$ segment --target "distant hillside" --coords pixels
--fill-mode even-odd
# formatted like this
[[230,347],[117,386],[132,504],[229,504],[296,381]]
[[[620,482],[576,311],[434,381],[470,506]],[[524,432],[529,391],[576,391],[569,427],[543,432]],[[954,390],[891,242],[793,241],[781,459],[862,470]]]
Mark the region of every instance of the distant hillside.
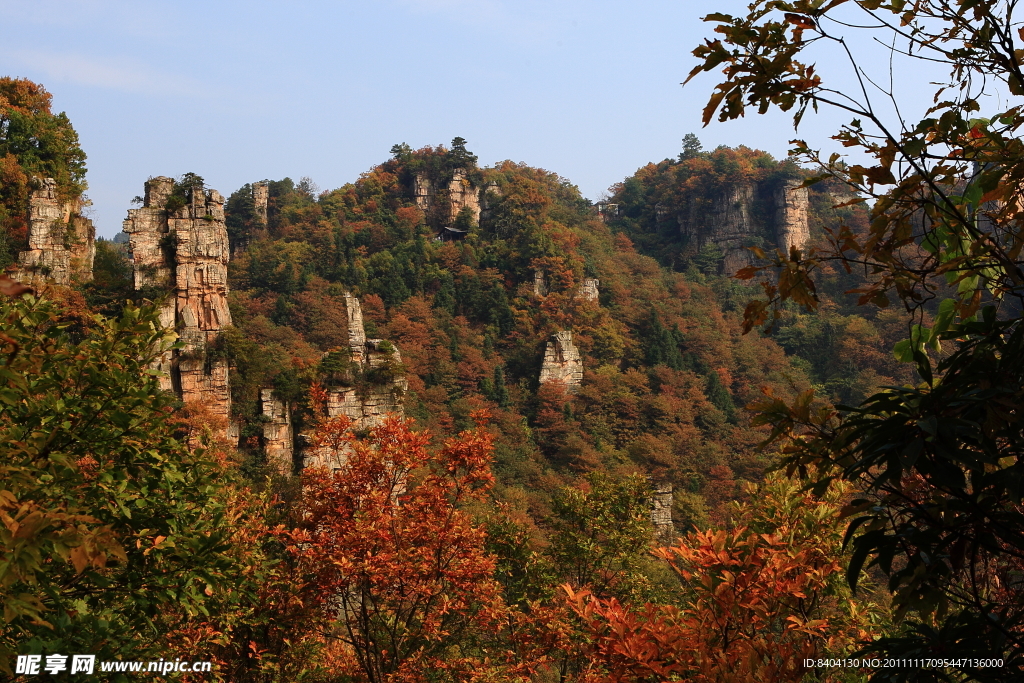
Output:
[[[232,383],[233,405],[245,438],[262,435],[259,389],[269,387],[292,408],[300,432],[309,383],[333,381],[321,356],[348,346],[338,318],[346,291],[360,297],[366,336],[387,339],[399,349],[409,383],[404,409],[423,426],[441,434],[466,427],[470,411],[484,406],[494,412],[500,433],[497,468],[509,496],[542,517],[549,493],[587,471],[640,471],[677,488],[676,519],[681,525],[703,521],[739,492],[738,481],[758,479],[766,461],[753,448],[763,435],[750,427],[741,406],[757,398],[765,385],[784,395],[809,383],[806,373],[789,362],[775,341],[740,334],[739,319],[746,288],[726,279],[668,271],[636,250],[630,238],[613,230],[569,181],[547,171],[509,162],[482,169],[458,138],[450,148],[393,148],[393,157],[346,186],[314,196],[308,184],[285,180],[250,184],[227,200],[227,225],[236,253],[230,265],[231,314],[237,331],[225,334],[225,351],[237,370]],[[584,367],[582,383],[574,393],[560,383],[538,384],[548,343],[559,330],[569,331]],[[585,280],[598,299],[583,294]]]
[[[867,209],[844,187],[832,181],[800,187],[811,172],[788,161],[777,161],[766,152],[743,147],[702,151],[698,138],[688,134],[679,158],[648,164],[612,188],[611,197],[599,206],[612,231],[629,236],[639,250],[672,270],[685,272],[690,279],[719,274],[731,275],[744,265],[761,264],[749,247],[758,247],[770,255],[796,246],[806,253],[824,243],[841,224],[860,234],[868,228]],[[820,394],[842,403],[856,402],[879,386],[911,381],[909,366],[897,362],[890,352],[893,344],[907,335],[906,321],[898,311],[859,308],[851,291],[864,286],[870,274],[846,271],[826,263],[815,281],[824,304],[816,315],[806,315],[793,305],[772,337],[790,356],[791,362],[803,369]],[[749,299],[760,293],[753,287],[743,297]]]

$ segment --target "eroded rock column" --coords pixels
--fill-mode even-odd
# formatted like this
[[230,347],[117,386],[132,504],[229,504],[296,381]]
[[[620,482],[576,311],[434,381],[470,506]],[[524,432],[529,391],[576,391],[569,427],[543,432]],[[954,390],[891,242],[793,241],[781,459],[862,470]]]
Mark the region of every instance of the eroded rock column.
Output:
[[226,358],[212,358],[208,351],[222,328],[232,324],[227,302],[227,273],[230,249],[224,220],[223,197],[215,190],[203,191],[192,191],[191,201],[169,217],[169,227],[175,241],[175,271],[177,331],[185,346],[179,357],[178,372],[183,402],[199,401],[215,414],[228,419],[230,411],[230,392],[228,384],[228,366]]
[[564,384],[568,392],[576,393],[582,384],[583,374],[583,365],[581,357],[577,349],[572,342],[572,331],[562,330],[555,333],[547,344],[539,379],[540,385],[556,381]]
[[258,182],[252,184],[252,192],[255,211],[264,228],[268,225],[269,184],[266,182]]
[[802,186],[802,180],[790,180],[776,191],[775,199],[776,207],[776,233],[778,246],[786,255],[793,246],[803,250],[809,241],[808,207],[809,203],[807,188]]
[[366,362],[366,339],[363,318],[359,299],[349,292],[345,292],[344,296],[348,326],[348,334],[349,348],[352,362],[361,365]]
[[[450,225],[454,222],[463,208],[469,208],[474,222],[479,222],[482,209],[481,197],[482,193],[480,188],[476,187],[469,178],[466,169],[458,168],[453,171],[453,176],[446,186],[441,186],[440,191],[447,190],[448,200],[448,214],[439,216],[439,220],[444,221]],[[413,178],[412,191],[417,207],[429,215],[436,205],[436,197],[439,192],[425,171],[419,171]],[[497,185],[492,185],[485,189],[497,190]]]
[[664,484],[655,485],[649,500],[650,506],[650,518],[657,539],[665,539],[672,536],[675,531],[672,513],[674,499],[673,488],[669,482]]
[[404,416],[404,394],[408,387],[408,382],[402,370],[400,352],[389,342],[378,339],[369,339],[364,342],[363,383],[357,387],[333,387],[328,390],[327,412],[330,417],[345,415],[353,421],[352,428],[357,431],[367,430],[382,424],[388,415]]
[[293,467],[294,439],[292,420],[289,406],[275,397],[272,389],[264,388],[260,393],[262,414],[267,421],[263,425],[264,448],[268,463],[283,475],[291,475]]
[[578,294],[583,301],[594,302],[598,302],[599,298],[599,289],[600,281],[595,278],[585,278],[579,287]]
[[168,207],[174,193],[174,180],[166,177],[155,177],[146,182],[143,207],[129,210],[123,229],[128,234],[133,260],[135,289],[152,289],[153,298],[168,295],[161,311],[161,323],[177,332],[186,347],[167,354],[158,367],[167,374],[161,381],[166,389],[174,389],[185,403],[196,403],[227,425],[230,419],[230,398],[228,361],[211,353],[211,346],[222,329],[231,323],[227,300],[227,267],[229,259],[229,246],[223,208],[224,199],[217,190],[187,189],[184,203],[169,212]]
[[[329,417],[347,416],[352,422],[352,429],[357,432],[369,430],[382,424],[389,415],[404,417],[404,397],[408,385],[398,348],[384,339],[366,339],[360,304],[357,297],[346,292],[345,297],[348,325],[350,361],[354,367],[352,386],[334,386],[328,388],[326,410]],[[346,454],[310,448],[304,452],[304,467],[341,468]]]
[[474,222],[479,223],[481,213],[480,192],[469,179],[465,169],[455,169],[453,177],[449,184],[450,212],[449,220],[453,223],[464,208],[468,208],[471,213]]
[[37,187],[29,195],[28,210],[28,250],[20,253],[17,269],[13,274],[16,279],[38,285],[50,282],[61,285],[68,285],[74,280],[84,281],[91,280],[95,249],[95,229],[91,220],[79,215],[82,207],[79,201],[64,202],[59,198],[56,181],[51,178],[34,178]]

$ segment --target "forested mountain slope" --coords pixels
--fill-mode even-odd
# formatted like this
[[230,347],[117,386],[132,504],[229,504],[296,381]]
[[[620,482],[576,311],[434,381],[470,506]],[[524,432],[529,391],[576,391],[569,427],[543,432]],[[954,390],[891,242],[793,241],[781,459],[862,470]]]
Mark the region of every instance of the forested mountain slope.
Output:
[[[611,230],[629,235],[641,252],[652,257],[665,266],[693,278],[702,273],[732,275],[742,266],[766,263],[754,255],[751,248],[761,249],[769,257],[779,249],[785,254],[792,245],[806,252],[824,245],[844,225],[859,235],[868,229],[867,206],[833,178],[800,189],[799,185],[812,174],[789,161],[779,162],[763,151],[742,147],[702,151],[696,136],[686,135],[683,152],[676,158],[646,165],[612,188],[605,210]],[[825,263],[815,281],[823,303],[814,315],[808,315],[794,305],[788,309],[772,337],[818,389],[819,394],[852,405],[880,386],[901,384],[913,379],[908,365],[897,362],[889,350],[908,333],[904,312],[856,306],[857,296],[850,293],[872,280],[869,272],[850,271]],[[751,287],[744,291],[747,300],[759,294],[759,288]]]
[[[759,479],[767,460],[754,447],[763,436],[741,409],[767,389],[786,396],[816,380],[863,392],[896,374],[883,349],[885,326],[852,315],[792,316],[776,340],[740,333],[740,315],[750,289],[717,273],[713,262],[700,265],[707,248],[667,269],[656,261],[672,240],[648,230],[653,205],[701,190],[695,179],[707,177],[707,185],[731,183],[749,167],[735,164],[713,177],[693,165],[714,166],[719,158],[745,159],[756,153],[721,149],[693,160],[648,167],[620,186],[622,217],[601,216],[569,181],[549,172],[509,161],[482,169],[459,138],[450,149],[394,147],[393,157],[344,187],[319,193],[310,181],[266,181],[266,220],[251,186],[240,188],[227,202],[228,229],[237,251],[230,265],[231,308],[236,329],[224,334],[224,351],[237,368],[232,387],[236,415],[246,423],[242,438],[260,436],[259,388],[272,386],[279,398],[292,404],[300,432],[310,382],[332,383],[328,353],[346,347],[342,297],[347,290],[360,297],[367,335],[392,341],[401,353],[409,383],[404,407],[420,426],[441,434],[467,427],[473,409],[491,409],[499,432],[496,467],[508,495],[543,518],[549,493],[585,473],[637,471],[675,487],[678,524],[703,523],[739,492],[738,481]],[[570,330],[585,369],[577,392],[538,381],[547,341],[559,330]],[[689,169],[690,181],[629,200],[637,185],[668,186],[658,171]],[[791,177],[799,171],[756,152],[761,175]],[[587,278],[599,280],[597,301],[584,296],[580,287]]]
[[[30,288],[4,278],[5,371],[12,380],[0,417],[6,435],[3,510],[46,520],[16,564],[15,592],[3,593],[12,621],[0,634],[0,655],[79,647],[110,659],[162,655],[162,648],[185,644],[217,662],[220,680],[340,680],[381,680],[397,671],[448,671],[448,680],[466,680],[471,670],[498,680],[583,681],[593,664],[587,632],[599,618],[618,619],[614,602],[587,617],[578,590],[628,605],[690,603],[726,619],[748,620],[748,613],[686,596],[678,566],[649,554],[653,543],[678,542],[677,550],[710,570],[735,566],[765,599],[764,624],[793,614],[792,599],[814,591],[812,614],[830,613],[827,642],[794,629],[749,629],[731,652],[779,652],[794,645],[807,654],[846,648],[865,617],[848,608],[836,569],[840,539],[834,517],[842,490],[815,502],[778,477],[755,489],[775,455],[757,449],[768,433],[743,408],[765,394],[790,399],[814,385],[833,393],[864,391],[887,370],[884,317],[870,322],[841,309],[813,316],[791,313],[776,338],[742,333],[742,312],[752,289],[731,277],[705,223],[680,236],[665,226],[666,206],[699,205],[699,182],[677,183],[681,171],[697,179],[719,165],[718,196],[739,197],[744,224],[728,226],[731,254],[743,258],[744,229],[763,240],[811,239],[799,226],[799,171],[755,151],[725,149],[646,167],[613,191],[622,211],[591,205],[570,182],[551,172],[508,161],[482,168],[459,137],[449,147],[393,147],[392,157],[341,188],[322,192],[309,179],[252,182],[225,199],[197,174],[150,178],[124,224],[128,242],[97,240],[90,280],[77,265],[56,282],[22,258],[36,233],[50,235],[46,249],[68,254],[94,245],[64,232],[70,215],[37,210],[58,201],[46,183],[24,188],[28,235],[3,227]],[[715,160],[753,157],[766,178],[782,179],[782,212],[745,204],[745,167]],[[197,482],[179,511],[138,527],[150,499],[175,490],[181,464]],[[686,653],[717,652],[714,633],[698,628]],[[376,412],[352,430],[330,417],[372,405]],[[325,593],[374,600],[366,613],[323,599]],[[21,434],[29,426],[40,434],[61,409],[75,414],[47,438]],[[415,639],[379,631],[402,615]],[[763,581],[756,567],[764,560],[779,564],[779,581]],[[380,414],[399,406],[413,429]],[[705,552],[714,542],[730,544],[729,555]],[[91,434],[118,434],[94,449]],[[87,599],[77,593],[76,580],[91,586]],[[137,628],[150,619],[158,635]]]

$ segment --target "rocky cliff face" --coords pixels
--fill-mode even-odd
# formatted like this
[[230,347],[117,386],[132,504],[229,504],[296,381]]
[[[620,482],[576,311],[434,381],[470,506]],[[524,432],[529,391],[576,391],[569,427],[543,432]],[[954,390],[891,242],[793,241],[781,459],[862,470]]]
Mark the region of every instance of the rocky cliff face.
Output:
[[404,395],[409,385],[402,369],[400,352],[391,343],[380,339],[366,339],[359,300],[350,294],[345,294],[349,324],[349,339],[352,363],[358,364],[366,381],[365,385],[358,387],[329,387],[327,411],[330,417],[347,416],[353,421],[352,428],[357,431],[367,430],[380,425],[389,414],[404,416]]
[[579,352],[572,342],[572,331],[562,330],[554,334],[547,344],[539,379],[540,384],[557,381],[564,384],[568,392],[573,393],[577,392],[582,384],[583,374],[583,364]]
[[200,402],[212,413],[227,421],[230,416],[230,398],[227,360],[210,358],[207,350],[223,328],[231,323],[227,300],[227,266],[229,258],[228,236],[224,222],[223,197],[215,190],[193,190],[185,205],[171,212],[166,209],[174,187],[172,178],[157,177],[147,181],[143,207],[129,210],[123,229],[128,235],[133,262],[135,288],[140,289],[152,287],[170,294],[161,312],[161,322],[174,329],[185,344],[185,348],[169,353],[159,364],[166,375],[163,381],[165,388],[175,390],[184,402]]
[[787,254],[792,247],[803,248],[809,240],[808,208],[809,204],[808,191],[806,187],[801,186],[801,181],[792,179],[777,189],[775,194],[776,216],[776,240],[778,248]]
[[453,178],[449,184],[450,215],[453,222],[464,208],[469,208],[474,222],[479,223],[481,213],[480,190],[473,185],[463,169],[456,169]]
[[[439,210],[443,211],[439,218],[445,226],[453,223],[463,208],[468,207],[475,222],[479,222],[481,214],[481,190],[473,185],[464,169],[455,169],[452,178],[445,187],[436,188],[426,172],[418,172],[413,179],[413,193],[417,206],[428,216]],[[446,194],[447,210],[438,205],[438,194]]]
[[[590,302],[597,302],[599,299],[599,291],[600,281],[595,278],[584,278],[582,282],[577,289],[576,294],[580,299]],[[534,269],[533,291],[534,297],[543,297],[547,296],[549,292],[545,272],[541,269]]]
[[598,302],[599,298],[599,289],[600,281],[595,278],[584,278],[584,279],[579,288],[578,294],[583,301],[594,302]]
[[[735,184],[710,199],[697,199],[685,202],[682,210],[675,214],[666,207],[659,205],[655,211],[657,222],[675,220],[679,226],[680,233],[694,252],[709,244],[717,246],[723,253],[722,271],[729,276],[753,262],[753,255],[746,248],[762,240],[761,246],[770,249],[775,246],[787,251],[792,246],[803,247],[809,239],[807,188],[798,187],[800,180],[789,180],[771,193],[767,188],[747,183]],[[767,245],[762,238],[767,238]]]
[[366,361],[367,351],[364,324],[359,299],[349,292],[345,292],[344,296],[346,309],[346,316],[348,323],[348,340],[352,363],[363,365]]
[[[746,184],[740,184],[732,187],[709,203],[691,202],[677,217],[682,235],[690,244],[699,248],[709,244],[717,246],[723,252],[723,269],[726,274],[732,274],[752,262],[752,256],[745,248],[750,237],[758,233],[758,227],[752,219],[751,209],[754,202],[754,186]],[[663,221],[669,218],[667,212],[658,211]]]
[[[327,413],[329,417],[347,416],[352,422],[352,430],[365,431],[382,424],[389,415],[404,417],[404,395],[408,388],[408,382],[402,369],[400,352],[390,343],[382,339],[366,339],[360,303],[357,297],[346,292],[345,297],[348,325],[348,337],[351,362],[364,379],[358,386],[341,386],[329,387],[327,393]],[[309,447],[304,454],[304,467],[341,467],[334,454]]]
[[20,253],[15,278],[28,283],[39,285],[49,282],[62,285],[70,284],[73,280],[84,281],[91,280],[95,248],[95,229],[91,220],[79,215],[82,207],[80,201],[62,202],[58,197],[55,180],[50,178],[40,179],[36,178],[37,188],[30,193],[28,211],[28,233],[29,249]]
[[544,271],[540,269],[535,269],[534,271],[533,292],[535,297],[543,297],[547,295],[548,291]]
[[252,183],[252,191],[255,210],[258,217],[264,227],[268,224],[269,183],[263,182]]
[[673,488],[671,484],[661,484],[654,487],[649,501],[651,522],[657,538],[664,539],[673,535],[675,531],[672,515],[673,497]]
[[332,417],[344,415],[353,420],[352,428],[359,432],[381,425],[389,414],[404,416],[404,394],[408,387],[407,379],[398,369],[401,365],[401,357],[398,351],[382,340],[370,339],[365,342],[365,371],[382,370],[378,379],[371,379],[368,387],[333,387],[328,390],[327,413]]

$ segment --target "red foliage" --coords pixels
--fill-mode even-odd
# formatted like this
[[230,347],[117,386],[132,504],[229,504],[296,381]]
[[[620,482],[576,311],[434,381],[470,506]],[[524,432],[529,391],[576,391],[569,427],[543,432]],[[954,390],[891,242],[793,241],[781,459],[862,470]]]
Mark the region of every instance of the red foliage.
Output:
[[829,641],[829,620],[808,614],[829,576],[840,570],[840,563],[810,544],[794,547],[786,529],[774,534],[757,534],[742,528],[731,531],[709,531],[692,534],[675,547],[662,549],[655,554],[668,561],[695,594],[686,608],[648,604],[638,611],[627,608],[614,599],[602,600],[564,585],[574,610],[590,625],[595,659],[586,680],[605,683],[630,683],[664,679],[674,675],[695,683],[744,683],[748,681],[797,682],[805,677],[802,660],[820,656]]
[[[315,448],[330,448],[342,466],[333,472],[318,470],[305,472],[298,528],[281,534],[295,558],[306,591],[319,597],[322,608],[321,629],[342,644],[342,674],[360,681],[422,682],[428,672],[445,671],[459,680],[472,680],[494,670],[504,653],[491,650],[490,638],[510,619],[493,574],[496,560],[484,550],[485,533],[462,507],[482,499],[494,480],[490,470],[491,434],[480,427],[448,440],[435,452],[430,449],[430,434],[412,432],[409,424],[394,417],[372,431],[368,441],[357,441],[348,430],[347,419],[323,421],[314,435]],[[478,422],[486,417],[478,412],[474,417]]]

